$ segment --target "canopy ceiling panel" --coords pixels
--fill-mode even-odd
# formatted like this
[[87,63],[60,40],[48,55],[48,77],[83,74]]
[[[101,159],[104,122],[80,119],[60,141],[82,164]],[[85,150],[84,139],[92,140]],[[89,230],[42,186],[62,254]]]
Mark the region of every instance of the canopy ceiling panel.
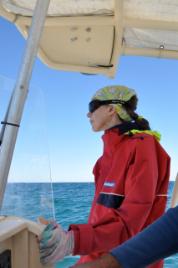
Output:
[[160,49],[173,50],[178,51],[178,31],[167,31],[166,33],[162,30],[144,29],[130,28],[126,28],[124,34],[124,40],[127,46],[131,47],[144,48],[150,48],[154,49],[155,48]]
[[[112,52],[114,36],[114,26],[66,26],[50,27],[45,27],[41,42],[41,50],[45,52],[42,52],[47,55],[51,63],[53,62],[57,64],[59,62],[62,64],[73,65],[94,66],[108,66],[110,63]],[[61,39],[57,38],[62,35]]]
[[[118,64],[118,60],[121,55],[138,55],[159,57],[178,58],[178,0],[80,0],[51,0],[39,50],[39,57],[52,68],[75,71],[86,73],[102,73],[110,76],[114,76]],[[15,23],[20,32],[27,38],[32,14],[37,0],[0,0],[0,15]]]
[[[161,19],[169,21],[177,21],[178,15],[178,1],[176,0],[124,0],[124,15],[129,17],[141,19],[141,18],[148,19],[159,20]],[[65,16],[97,14],[113,14],[115,6],[114,4],[114,0],[51,0],[48,15],[55,16]],[[31,1],[23,0],[2,0],[3,7],[8,10],[17,14],[21,14],[25,16],[31,16],[33,12],[35,6],[36,0],[29,0]]]
[[[48,15],[55,16],[68,16],[81,15],[100,14],[112,14],[114,9],[114,0],[51,0],[49,6]],[[36,3],[36,0],[29,0],[31,1],[23,0],[2,0],[3,5],[6,9],[11,11],[17,14],[21,14],[25,16],[31,16]]]

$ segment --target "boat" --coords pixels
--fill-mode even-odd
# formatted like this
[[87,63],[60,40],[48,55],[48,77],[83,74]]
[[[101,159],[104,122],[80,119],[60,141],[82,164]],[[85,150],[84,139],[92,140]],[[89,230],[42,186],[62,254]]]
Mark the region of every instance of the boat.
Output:
[[[126,55],[148,56],[160,58],[167,58],[178,59],[178,2],[169,0],[150,0],[145,1],[135,0],[60,0],[33,0],[29,1],[21,0],[0,0],[0,15],[9,21],[14,24],[27,41],[23,59],[5,118],[4,119],[1,131],[0,162],[0,207],[2,205],[7,184],[7,180],[23,111],[24,106],[27,95],[34,62],[36,55],[46,64],[51,68],[61,70],[79,72],[85,74],[102,74],[110,77],[114,77],[117,71],[119,64],[119,59],[121,55]],[[2,216],[0,220],[0,251],[1,255],[0,260],[0,266],[5,267],[10,264],[13,268],[29,267],[43,267],[39,260],[38,245],[37,247],[36,236],[40,233],[42,226],[32,221],[14,216]],[[173,207],[177,202],[177,198],[174,198]]]

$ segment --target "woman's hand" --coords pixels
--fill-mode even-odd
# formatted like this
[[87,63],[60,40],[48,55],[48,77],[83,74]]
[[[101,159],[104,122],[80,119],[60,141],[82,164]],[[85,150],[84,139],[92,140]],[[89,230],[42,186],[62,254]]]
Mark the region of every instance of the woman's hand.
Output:
[[53,264],[62,259],[66,256],[72,254],[74,246],[74,236],[72,231],[68,231],[68,232],[64,231],[60,225],[55,222],[51,222],[47,221],[44,218],[43,220],[39,219],[40,223],[45,224],[46,226],[43,231],[39,236],[38,238],[39,242],[40,255],[40,259],[42,264]]

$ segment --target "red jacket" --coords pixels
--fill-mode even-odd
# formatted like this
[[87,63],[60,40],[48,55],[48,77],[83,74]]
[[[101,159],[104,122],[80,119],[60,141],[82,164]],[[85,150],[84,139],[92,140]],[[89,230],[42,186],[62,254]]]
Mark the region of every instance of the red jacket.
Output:
[[[88,222],[88,224],[83,224],[71,225],[70,228],[74,231],[75,243],[74,255],[86,255],[80,258],[80,263],[86,262],[92,260],[105,253],[117,246],[134,235],[161,216],[164,212],[167,199],[167,193],[169,177],[170,159],[168,155],[164,150],[156,139],[151,135],[143,133],[135,134],[131,136],[126,134],[121,134],[118,128],[107,130],[103,136],[104,146],[104,151],[102,156],[96,163],[94,169],[95,183],[96,187],[95,194]],[[162,264],[156,264],[149,267],[162,267]]]

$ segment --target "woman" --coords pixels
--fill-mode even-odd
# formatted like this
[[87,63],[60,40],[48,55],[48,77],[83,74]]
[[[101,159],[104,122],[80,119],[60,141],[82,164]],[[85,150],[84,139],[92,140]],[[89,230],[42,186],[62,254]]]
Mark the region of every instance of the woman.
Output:
[[[88,224],[71,224],[68,232],[64,232],[60,226],[55,223],[49,223],[39,238],[40,244],[41,261],[44,263],[53,263],[62,258],[70,254],[83,256],[79,259],[79,263],[84,263],[95,259],[104,254],[112,248],[124,242],[161,216],[165,209],[169,174],[170,158],[158,141],[159,137],[158,133],[151,131],[149,125],[148,121],[141,117],[135,112],[137,104],[137,97],[134,90],[123,86],[108,86],[97,91],[89,104],[89,110],[88,117],[92,126],[93,131],[104,131],[103,139],[104,145],[103,155],[98,160],[95,165],[93,172],[95,177],[95,193],[89,217]],[[162,261],[150,267],[156,268],[163,266]]]

